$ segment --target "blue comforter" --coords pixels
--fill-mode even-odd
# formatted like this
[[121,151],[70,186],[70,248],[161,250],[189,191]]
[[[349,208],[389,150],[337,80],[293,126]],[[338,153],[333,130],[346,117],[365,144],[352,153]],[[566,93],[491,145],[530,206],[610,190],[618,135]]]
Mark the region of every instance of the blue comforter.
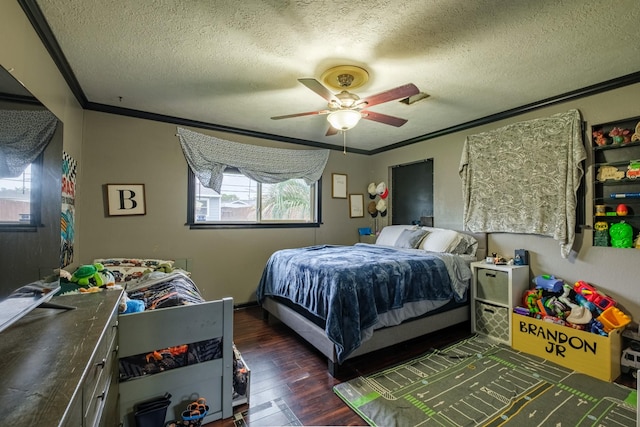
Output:
[[[469,276],[456,274],[467,265],[451,261],[455,255],[434,253],[416,250],[407,250],[378,245],[358,244],[352,246],[322,245],[277,251],[268,260],[257,290],[257,299],[260,304],[268,295],[285,298],[307,310],[325,321],[325,333],[335,343],[338,360],[341,364],[350,353],[361,344],[361,332],[377,323],[378,315],[401,307],[406,303],[428,300],[436,301],[465,300],[466,294],[459,284],[458,277],[451,276]],[[447,263],[442,259],[448,257]]]

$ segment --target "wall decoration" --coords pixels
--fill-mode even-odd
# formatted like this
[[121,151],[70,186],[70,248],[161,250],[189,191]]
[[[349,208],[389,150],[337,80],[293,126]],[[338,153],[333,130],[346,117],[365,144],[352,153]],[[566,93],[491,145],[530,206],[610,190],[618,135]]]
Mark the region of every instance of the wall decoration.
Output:
[[61,238],[60,267],[63,268],[69,265],[73,262],[74,254],[75,212],[75,190],[77,170],[77,161],[67,153],[63,151],[62,166],[62,201],[61,224]]
[[355,218],[364,217],[364,194],[349,194],[349,203],[350,217]]
[[[513,123],[494,130],[467,136],[463,148],[459,171],[463,184],[463,228],[477,232],[503,232],[523,234],[534,234],[551,237],[559,243],[561,257],[568,258],[575,240],[578,206],[577,192],[584,173],[583,162],[588,157],[584,146],[581,115],[578,110],[572,109],[565,113],[559,113],[552,116]],[[536,173],[532,173],[532,167],[537,167]],[[393,215],[396,205],[392,205]]]
[[145,192],[144,184],[106,184],[106,189],[107,211],[109,216],[142,215],[146,215]]
[[332,198],[340,198],[347,199],[347,175],[343,174],[333,173],[332,176]]

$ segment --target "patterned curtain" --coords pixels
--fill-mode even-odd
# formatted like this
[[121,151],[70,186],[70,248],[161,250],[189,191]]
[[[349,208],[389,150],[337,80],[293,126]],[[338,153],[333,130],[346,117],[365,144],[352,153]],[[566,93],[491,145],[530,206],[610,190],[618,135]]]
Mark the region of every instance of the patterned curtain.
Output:
[[18,177],[25,169],[30,164],[40,155],[54,135],[58,122],[57,118],[50,111],[12,110],[0,110],[0,149],[0,178]]
[[190,167],[199,180],[204,186],[220,192],[223,178],[223,173],[227,167],[237,168],[242,174],[258,182],[265,183],[275,183],[293,179],[302,179],[309,185],[319,180],[323,172],[329,157],[329,150],[306,150],[284,149],[257,146],[238,143],[198,133],[182,128],[178,128],[178,136],[186,159]]
[[577,109],[549,117],[521,122],[492,131],[469,136],[465,141],[459,171],[463,184],[464,210],[464,227],[475,232],[506,232],[542,235],[552,237],[560,243],[562,258],[567,258],[574,242],[576,222],[576,194],[584,171],[582,165],[587,155],[582,138],[580,113]]

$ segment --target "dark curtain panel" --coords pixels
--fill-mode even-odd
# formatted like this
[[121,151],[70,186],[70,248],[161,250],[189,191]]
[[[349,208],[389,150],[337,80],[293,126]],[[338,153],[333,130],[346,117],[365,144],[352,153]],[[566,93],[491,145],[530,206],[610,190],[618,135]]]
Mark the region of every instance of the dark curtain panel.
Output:
[[405,224],[414,224],[420,221],[421,217],[433,217],[433,159],[426,159],[419,162],[392,167],[392,184],[391,188],[392,208],[392,224],[396,225]]

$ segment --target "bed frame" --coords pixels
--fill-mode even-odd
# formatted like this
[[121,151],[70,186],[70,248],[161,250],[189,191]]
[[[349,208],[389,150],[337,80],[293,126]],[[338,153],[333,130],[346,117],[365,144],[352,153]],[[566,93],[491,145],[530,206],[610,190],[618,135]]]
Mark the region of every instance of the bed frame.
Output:
[[[384,348],[470,320],[470,304],[465,305],[454,309],[414,320],[408,321],[396,326],[384,328],[374,331],[374,335],[346,358],[350,359],[359,356]],[[268,297],[263,301],[262,307],[264,311],[265,320],[268,321],[270,315],[277,319],[289,327],[323,354],[327,359],[329,373],[335,377],[338,373],[340,367],[334,343],[328,338],[324,330],[313,322],[292,309],[272,298]],[[485,258],[487,253],[487,233],[477,233],[466,231],[461,231],[472,236],[478,241],[478,247],[475,259],[481,260]]]
[[[182,420],[181,415],[189,403],[200,397],[205,397],[210,408],[208,414],[203,420],[203,424],[216,420],[232,417],[233,357],[233,298],[224,299],[197,304],[153,310],[119,316],[118,322],[119,340],[119,357],[123,357],[152,352],[159,349],[216,338],[222,337],[222,358],[183,367],[119,383],[120,401],[120,417],[123,427],[135,427],[134,410],[136,404],[161,396],[167,392],[172,395],[171,404],[167,410],[166,420]],[[118,368],[113,367],[117,374]]]

